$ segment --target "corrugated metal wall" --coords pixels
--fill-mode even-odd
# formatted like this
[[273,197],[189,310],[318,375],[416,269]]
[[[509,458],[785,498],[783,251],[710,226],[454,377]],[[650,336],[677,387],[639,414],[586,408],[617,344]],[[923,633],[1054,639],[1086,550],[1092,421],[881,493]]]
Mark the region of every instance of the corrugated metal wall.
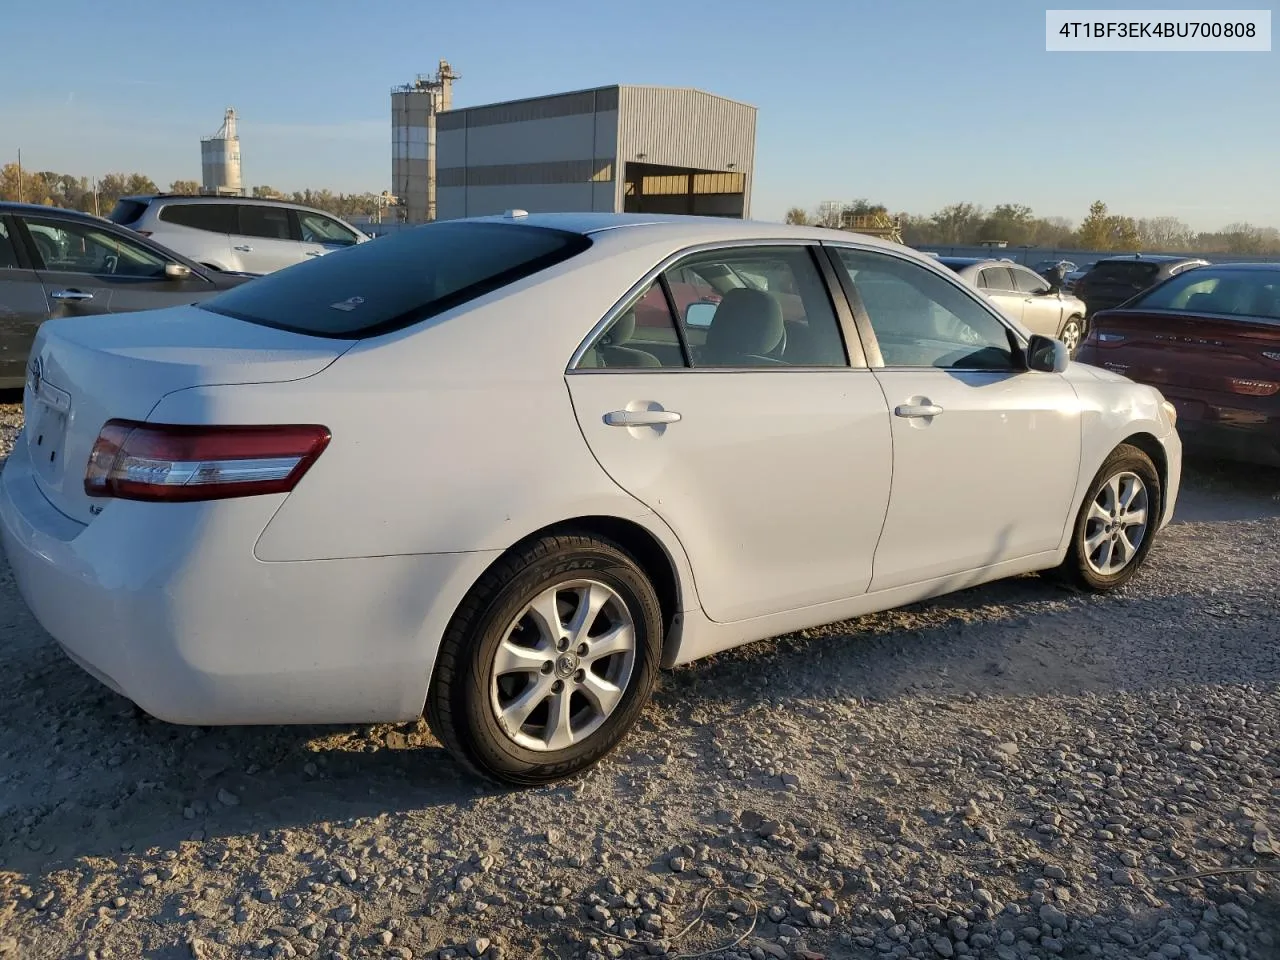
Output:
[[707,174],[722,174],[727,188],[744,193],[744,213],[749,212],[756,120],[756,108],[696,90],[617,86],[443,112],[438,119],[438,217],[445,218],[491,214],[508,208],[621,211],[624,207],[623,164],[628,161],[700,170],[699,186],[709,190]]
[[[744,216],[749,216],[756,133],[756,108],[701,91],[683,88],[621,86],[620,90],[618,156],[620,165],[630,161],[714,171],[732,171],[745,174]],[[623,183],[619,180],[618,205],[621,210]]]

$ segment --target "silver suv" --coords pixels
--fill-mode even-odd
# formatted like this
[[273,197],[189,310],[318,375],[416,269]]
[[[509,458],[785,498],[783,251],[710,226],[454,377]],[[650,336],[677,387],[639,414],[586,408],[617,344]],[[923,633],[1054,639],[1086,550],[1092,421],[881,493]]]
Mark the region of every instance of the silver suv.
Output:
[[108,217],[197,262],[217,270],[264,274],[370,239],[349,224],[323,211],[281,201],[254,198],[180,195],[152,195],[121,198]]

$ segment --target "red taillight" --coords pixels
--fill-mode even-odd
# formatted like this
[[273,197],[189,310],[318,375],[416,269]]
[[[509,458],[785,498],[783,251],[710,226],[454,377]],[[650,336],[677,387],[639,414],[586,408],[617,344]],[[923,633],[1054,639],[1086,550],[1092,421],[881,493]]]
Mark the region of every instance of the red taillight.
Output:
[[252,426],[201,426],[149,424],[113,419],[104,425],[90,455],[84,485],[87,495],[147,501],[183,501],[208,500],[291,491],[327,446],[331,435],[326,427],[316,425]]

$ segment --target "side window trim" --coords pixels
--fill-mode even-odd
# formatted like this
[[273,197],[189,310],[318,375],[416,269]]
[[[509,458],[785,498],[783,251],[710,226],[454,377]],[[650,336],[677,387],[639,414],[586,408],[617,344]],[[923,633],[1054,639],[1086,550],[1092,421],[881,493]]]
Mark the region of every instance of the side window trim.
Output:
[[[868,315],[847,272],[839,259],[839,249],[846,249],[859,253],[885,256],[925,269],[930,267],[912,258],[903,256],[895,252],[847,242],[835,242],[823,240],[822,244],[826,249],[857,321],[857,326],[867,353],[868,365],[872,370],[944,370],[933,366],[899,367],[887,367]],[[1027,342],[1019,331],[1014,327],[977,292],[948,270],[946,273],[934,270],[936,274],[958,289],[971,301],[997,321],[1010,339],[1010,345],[1016,357],[1022,358],[1024,370]],[[992,373],[989,368],[945,368],[946,372],[973,372]]]
[[[781,371],[804,372],[846,370],[870,370],[864,340],[854,341],[864,355],[862,364],[852,363],[853,346],[847,335],[841,311],[849,306],[846,300],[834,294],[841,282],[841,272],[827,264],[835,275],[837,287],[833,288],[823,262],[825,242],[797,238],[775,237],[706,242],[682,248],[669,255],[652,268],[617,301],[595,325],[575,350],[565,368],[566,375],[671,372],[678,370],[713,374],[748,371],[753,373]],[[659,280],[675,320],[687,364],[690,358],[685,340],[683,319],[672,306],[674,300],[664,276],[671,268],[696,255],[758,247],[805,247],[819,273],[837,320],[846,358],[846,366],[816,366],[782,365],[776,367],[729,367],[695,366],[656,368],[615,368],[605,371],[600,368],[580,367],[580,363],[621,312]]]
[[657,281],[662,291],[679,343],[684,364],[682,369],[689,370],[694,368],[693,352],[689,344],[684,319],[680,314],[677,302],[667,278],[667,270],[658,275]]
[[5,213],[0,218],[4,225],[16,255],[19,269],[36,271],[43,269],[38,250],[34,249],[34,244],[27,234],[26,227],[17,217]]

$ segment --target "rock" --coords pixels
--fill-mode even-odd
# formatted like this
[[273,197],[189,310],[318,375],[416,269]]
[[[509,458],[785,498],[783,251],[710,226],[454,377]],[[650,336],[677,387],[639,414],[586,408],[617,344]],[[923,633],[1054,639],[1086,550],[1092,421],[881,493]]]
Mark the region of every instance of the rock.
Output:
[[932,942],[932,947],[935,953],[942,957],[947,958],[953,957],[955,953],[955,949],[951,940],[945,937],[937,937]]
[[1136,881],[1135,875],[1131,870],[1125,869],[1112,871],[1111,878],[1113,883],[1118,886],[1134,886]]
[[995,748],[998,753],[1009,756],[1017,755],[1019,751],[1018,745],[1012,741],[1007,741],[997,744]]
[[778,929],[779,935],[791,939],[798,939],[802,936],[799,929],[787,923],[780,923]]
[[1047,865],[1043,871],[1044,876],[1050,879],[1059,880],[1065,880],[1067,877],[1066,871],[1061,867],[1056,865]]
[[668,861],[669,868],[672,872],[681,873],[689,869],[690,865],[689,861],[685,857],[679,856],[673,856]]
[[1066,930],[1068,923],[1068,918],[1063,912],[1051,904],[1045,903],[1039,910],[1039,917],[1041,921],[1053,928],[1061,930]]
[[467,946],[467,950],[470,956],[474,958],[479,958],[489,949],[491,942],[490,938],[482,936],[477,936],[468,942]]
[[225,806],[231,807],[238,806],[241,802],[239,796],[232,792],[224,788],[220,788],[217,792],[216,796],[218,801]]

